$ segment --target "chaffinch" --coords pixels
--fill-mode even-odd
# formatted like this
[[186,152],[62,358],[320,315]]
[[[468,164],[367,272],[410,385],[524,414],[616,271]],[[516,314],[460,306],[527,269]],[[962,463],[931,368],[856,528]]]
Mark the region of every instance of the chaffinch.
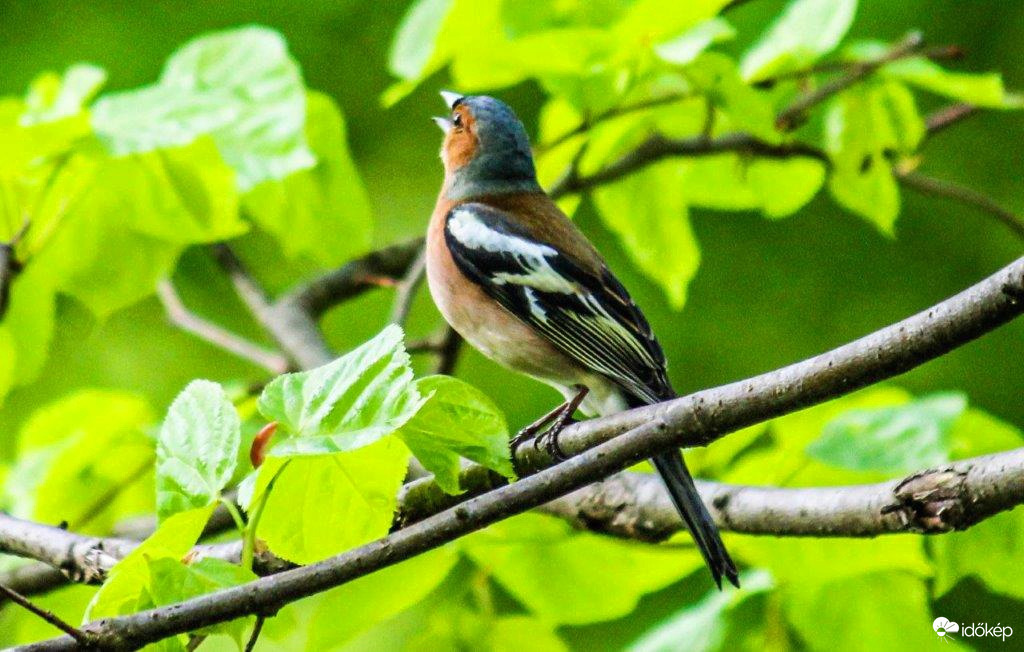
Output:
[[[537,181],[529,140],[523,125],[507,105],[493,97],[441,93],[452,113],[449,118],[433,118],[445,133],[441,155],[445,171],[444,182],[427,230],[426,269],[430,292],[444,318],[463,338],[487,357],[511,369],[552,385],[563,394],[566,402],[519,434],[514,445],[552,423],[544,438],[557,449],[556,435],[578,408],[584,415],[605,415],[636,406],[660,402],[677,396],[666,375],[666,359],[646,320],[621,283],[613,275],[596,249],[545,193]],[[678,451],[671,451],[651,459],[720,589],[722,575],[738,587],[737,571]]]

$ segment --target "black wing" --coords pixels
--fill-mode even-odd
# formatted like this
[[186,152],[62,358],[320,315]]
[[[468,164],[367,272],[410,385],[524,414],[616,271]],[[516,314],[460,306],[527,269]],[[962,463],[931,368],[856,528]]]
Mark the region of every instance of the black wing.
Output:
[[604,267],[596,274],[585,270],[552,245],[534,239],[501,211],[479,203],[466,203],[453,208],[446,217],[445,238],[456,264],[461,271],[518,318],[531,325],[558,349],[583,366],[610,379],[635,398],[648,403],[675,396],[665,374],[665,357],[646,320],[619,281]]

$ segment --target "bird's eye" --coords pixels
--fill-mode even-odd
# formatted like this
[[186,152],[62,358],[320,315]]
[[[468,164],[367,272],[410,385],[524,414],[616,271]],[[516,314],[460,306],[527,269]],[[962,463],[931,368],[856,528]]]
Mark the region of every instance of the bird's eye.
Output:
[[452,122],[456,128],[460,128],[463,126],[462,115],[460,112],[454,112]]

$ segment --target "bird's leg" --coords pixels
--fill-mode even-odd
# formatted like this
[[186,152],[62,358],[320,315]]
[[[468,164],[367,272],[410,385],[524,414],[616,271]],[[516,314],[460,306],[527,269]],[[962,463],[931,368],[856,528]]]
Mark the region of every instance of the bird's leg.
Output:
[[515,451],[521,444],[535,438],[539,432],[559,417],[568,405],[568,401],[559,405],[539,419],[518,431],[516,435],[511,439],[509,444],[513,459],[515,458]]
[[545,449],[552,458],[558,461],[563,461],[568,457],[561,449],[558,443],[558,436],[565,427],[573,422],[572,416],[589,392],[588,387],[581,385],[576,385],[577,394],[563,405],[561,411],[554,419],[551,425],[541,436],[534,440],[535,447],[543,440]]

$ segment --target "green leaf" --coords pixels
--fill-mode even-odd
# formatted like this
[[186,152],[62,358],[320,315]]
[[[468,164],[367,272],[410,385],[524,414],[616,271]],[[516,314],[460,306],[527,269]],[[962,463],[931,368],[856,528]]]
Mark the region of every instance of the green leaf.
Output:
[[991,591],[1017,598],[1024,598],[1024,587],[1017,581],[1021,559],[1024,554],[1024,510],[1017,509],[987,519],[974,525],[967,531],[949,533],[929,540],[935,571],[935,595],[941,595],[949,591],[964,577],[974,576],[983,581]]
[[79,114],[107,80],[107,74],[104,69],[90,64],[80,63],[68,67],[62,75],[47,72],[33,80],[25,101],[25,111],[19,120],[23,126],[48,123]]
[[954,423],[948,434],[952,459],[962,459],[1000,452],[1020,447],[1024,442],[1024,434],[1016,427],[978,409],[969,408]]
[[283,179],[263,182],[250,190],[242,199],[246,213],[261,227],[276,238],[285,254],[291,258],[307,256],[323,267],[336,266],[369,248],[373,224],[368,198],[348,149],[345,121],[338,107],[329,96],[311,91],[307,97],[306,135],[318,162],[313,168],[296,172]]
[[266,419],[277,421],[285,432],[297,435],[274,446],[269,453],[273,456],[320,455],[351,450],[370,444],[395,431],[413,417],[423,402],[413,383],[413,374],[403,342],[401,327],[390,325],[365,344],[332,362],[310,371],[282,375],[266,386],[258,402],[259,411]]
[[419,412],[399,430],[398,434],[427,470],[434,474],[436,480],[443,490],[452,494],[459,493],[459,457],[464,457],[509,477],[515,476],[510,459],[508,427],[504,415],[488,397],[472,386],[460,380],[447,376],[432,376],[416,380],[415,386],[420,395],[428,397]]
[[909,472],[941,464],[950,460],[950,432],[954,423],[966,409],[966,397],[960,393],[944,393],[922,398],[902,406],[855,410],[842,414],[827,425],[819,438],[808,446],[807,452],[810,456],[832,465],[855,470],[876,470],[888,472]]
[[170,56],[157,83],[135,90],[105,95],[98,99],[91,110],[94,131],[115,155],[150,151],[162,147],[187,145],[203,134],[211,134],[225,160],[236,170],[238,186],[244,190],[266,179],[279,179],[316,163],[304,139],[305,95],[299,66],[288,52],[281,34],[266,28],[251,26],[198,37]]
[[157,450],[157,513],[161,520],[181,511],[206,506],[216,501],[224,487],[232,479],[241,440],[239,415],[219,384],[209,381],[197,380],[190,383],[176,398],[170,407],[159,434]]
[[746,169],[746,179],[764,214],[770,218],[780,218],[792,215],[813,199],[824,183],[826,171],[823,163],[809,158],[795,158],[780,160],[758,158],[751,162]]
[[[620,238],[625,250],[641,270],[661,286],[674,309],[681,309],[686,299],[687,285],[699,267],[700,251],[691,230],[682,182],[687,172],[686,162],[666,161],[648,167],[617,182],[599,187],[593,193],[594,201],[605,224]],[[642,202],[636,202],[637,197],[647,198]]]
[[[250,570],[223,560],[212,558],[204,558],[193,564],[186,565],[179,560],[167,557],[162,557],[148,561],[149,578],[148,592],[155,608],[180,602],[222,589],[240,585],[257,579],[256,575]],[[199,635],[226,634],[230,636],[241,646],[245,640],[245,631],[253,618],[249,617],[234,620],[196,631]]]
[[730,613],[743,602],[750,598],[773,588],[770,574],[764,571],[754,571],[741,574],[741,591],[727,591],[711,590],[698,603],[684,607],[657,625],[627,648],[628,652],[674,652],[679,649],[680,642],[685,641],[689,652],[710,652],[721,649],[730,625]]
[[654,49],[657,55],[666,62],[678,65],[686,64],[692,61],[712,44],[731,39],[735,37],[735,30],[725,19],[715,17],[700,23],[676,38],[656,45]]
[[[396,508],[396,496],[406,474],[409,451],[396,437],[388,437],[356,450],[328,455],[291,458],[280,472],[268,497],[256,534],[278,555],[299,564],[311,563],[368,542],[387,534]],[[275,474],[280,465],[265,463],[260,470],[261,476]]]
[[575,531],[567,524],[555,518],[533,514],[524,514],[491,526],[487,529],[466,539],[463,548],[473,561],[490,571],[497,582],[541,620],[563,624],[582,624],[612,619],[632,612],[643,595],[664,587],[704,565],[695,549],[672,549],[621,541],[591,533]]
[[[388,620],[422,600],[439,586],[459,560],[456,547],[446,546],[419,555],[394,566],[388,567],[327,592],[317,603],[310,620],[308,648],[327,650],[346,642],[378,624]],[[341,613],[345,614],[345,618],[336,618]]]
[[836,201],[846,208],[868,219],[884,233],[891,235],[900,206],[899,192],[885,151],[910,141],[898,137],[885,97],[875,88],[862,87],[845,92],[830,105],[825,118],[825,144],[834,166],[829,181],[829,189]]
[[26,267],[10,284],[8,304],[0,330],[7,333],[7,340],[13,349],[13,356],[7,363],[14,365],[13,383],[17,386],[30,384],[38,377],[48,356],[55,320],[55,294],[52,281],[48,276],[45,267],[33,264]]
[[140,490],[141,481],[150,477],[145,473],[152,466],[153,444],[143,431],[154,419],[146,399],[138,395],[122,391],[85,389],[80,390],[33,413],[19,433],[18,474],[27,467],[33,470],[25,474],[20,490],[31,495],[30,499],[14,501],[15,513],[42,522],[66,522],[77,531],[106,532],[117,517],[152,510],[152,494],[146,489]]
[[154,533],[120,561],[110,570],[107,580],[93,598],[84,616],[84,621],[127,614],[133,612],[139,600],[150,584],[149,562],[161,558],[181,559],[197,541],[213,510],[214,504],[209,506],[176,513],[163,521]]
[[758,81],[772,76],[806,67],[835,48],[848,31],[857,8],[857,0],[791,0],[784,10],[754,44],[744,54],[741,63],[742,76],[749,81]]
[[933,615],[930,610],[924,580],[906,573],[889,572],[867,574],[838,581],[815,584],[802,583],[785,592],[782,604],[789,623],[807,644],[809,649],[839,652],[888,649],[897,641],[900,649],[936,649],[936,637],[932,630]]
[[781,142],[782,138],[775,126],[775,110],[769,94],[754,88],[743,79],[733,60],[726,55],[714,52],[705,52],[683,70],[686,79],[716,107],[715,124],[715,133],[724,133],[731,130],[745,131],[770,143]]
[[435,50],[444,20],[452,5],[452,0],[417,0],[407,11],[396,31],[389,55],[389,69],[395,75],[404,79],[415,79],[423,74]]

